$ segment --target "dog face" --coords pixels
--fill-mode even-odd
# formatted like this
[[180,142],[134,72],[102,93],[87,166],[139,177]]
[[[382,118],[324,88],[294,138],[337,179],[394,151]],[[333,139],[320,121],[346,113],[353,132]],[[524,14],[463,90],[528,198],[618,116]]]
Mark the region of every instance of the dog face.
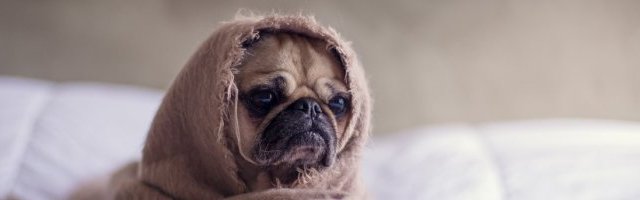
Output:
[[262,35],[260,39],[247,47],[247,57],[236,73],[236,81],[239,91],[238,119],[240,139],[240,150],[258,163],[259,167],[279,173],[293,173],[300,168],[308,168],[321,169],[332,165],[336,157],[336,144],[341,139],[351,113],[350,96],[345,83],[345,72],[336,55],[328,49],[325,42],[299,35],[287,33],[269,33]]

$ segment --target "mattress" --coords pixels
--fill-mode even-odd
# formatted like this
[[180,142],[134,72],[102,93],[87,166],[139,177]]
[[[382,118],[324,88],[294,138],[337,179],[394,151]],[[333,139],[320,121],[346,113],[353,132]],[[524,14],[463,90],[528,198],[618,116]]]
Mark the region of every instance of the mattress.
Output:
[[[373,199],[593,199],[640,199],[640,123],[636,122],[592,119],[539,119],[535,120],[430,125],[382,135],[375,135],[367,146],[361,167],[364,179]],[[140,158],[146,132],[162,97],[162,91],[129,86],[83,82],[59,83],[14,77],[0,76],[0,198],[39,199],[67,199],[74,190],[94,180],[103,178],[123,164]]]

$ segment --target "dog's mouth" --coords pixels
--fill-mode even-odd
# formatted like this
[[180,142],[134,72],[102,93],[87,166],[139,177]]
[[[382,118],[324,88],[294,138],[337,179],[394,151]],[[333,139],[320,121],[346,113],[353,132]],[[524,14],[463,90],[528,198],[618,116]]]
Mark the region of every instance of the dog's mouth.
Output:
[[259,138],[254,149],[254,158],[261,167],[296,168],[316,168],[329,167],[333,162],[336,156],[335,149],[335,132],[326,115],[322,115],[315,118],[311,118],[292,112],[283,112],[271,121]]
[[291,183],[298,178],[300,174],[313,171],[320,171],[331,166],[337,157],[336,148],[336,136],[335,128],[329,119],[328,115],[320,110],[320,106],[313,100],[304,98],[297,100],[273,118],[259,136],[254,147],[253,152],[254,159],[260,168],[269,173],[273,179],[285,184]]
[[326,132],[316,131],[304,131],[299,133],[273,140],[266,139],[259,143],[255,153],[259,165],[268,172],[281,183],[288,184],[296,180],[300,173],[309,169],[320,170],[330,166],[335,158],[333,137]]
[[[275,165],[287,163],[287,164],[300,165],[306,166],[315,164],[322,160],[327,160],[326,156],[327,145],[325,141],[322,137],[320,133],[310,131],[306,132],[300,133],[289,138],[287,142],[286,148],[284,151],[276,161]],[[327,166],[327,162],[322,162],[323,165]]]
[[275,166],[288,166],[294,168],[306,168],[327,167],[332,164],[331,146],[330,139],[327,139],[326,133],[322,133],[318,131],[307,131],[296,134],[274,141],[264,141],[256,150],[256,156],[258,163],[264,167]]

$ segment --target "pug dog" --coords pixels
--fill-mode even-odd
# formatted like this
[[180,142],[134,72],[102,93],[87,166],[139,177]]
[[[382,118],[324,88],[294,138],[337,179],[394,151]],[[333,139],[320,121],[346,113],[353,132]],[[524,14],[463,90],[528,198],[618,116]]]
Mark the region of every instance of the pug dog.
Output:
[[109,199],[360,199],[366,197],[358,168],[361,151],[368,137],[371,106],[367,85],[363,70],[350,46],[333,29],[322,26],[311,17],[298,15],[292,16],[273,15],[248,17],[224,23],[196,52],[174,81],[164,98],[151,125],[145,144],[141,161],[128,165],[114,175],[106,193]]
[[263,33],[258,40],[247,46],[249,55],[243,65],[239,66],[236,83],[238,85],[241,105],[238,114],[240,133],[243,142],[242,153],[256,162],[257,166],[264,171],[264,175],[271,178],[268,182],[256,183],[256,188],[267,187],[273,182],[286,185],[294,183],[303,172],[310,170],[321,171],[333,164],[336,158],[336,142],[345,130],[347,120],[350,116],[350,95],[345,82],[345,74],[336,55],[326,49],[326,42],[292,33]]

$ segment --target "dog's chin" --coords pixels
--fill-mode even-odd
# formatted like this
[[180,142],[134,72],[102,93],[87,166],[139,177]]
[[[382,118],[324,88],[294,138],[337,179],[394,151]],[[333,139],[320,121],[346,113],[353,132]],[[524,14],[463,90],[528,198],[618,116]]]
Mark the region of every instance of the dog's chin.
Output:
[[321,133],[313,131],[307,131],[302,133],[292,134],[291,137],[282,139],[274,146],[265,150],[266,153],[258,159],[260,166],[267,168],[290,168],[294,169],[301,168],[321,168],[330,166],[332,162],[332,158],[328,151],[328,147],[329,143],[325,140]]
[[311,169],[319,171],[326,167],[330,166],[333,161],[334,157],[330,152],[328,140],[326,141],[322,133],[310,131],[294,134],[291,137],[280,139],[276,146],[281,147],[280,150],[276,149],[266,150],[269,152],[268,156],[258,160],[261,165],[261,167],[270,173],[272,177],[276,178],[280,183],[289,184],[295,181],[301,172]]
[[310,131],[304,132],[291,137],[287,143],[287,148],[281,156],[279,160],[280,163],[273,163],[276,165],[280,164],[296,166],[314,166],[320,164],[324,159],[325,161],[327,155],[326,148],[327,145],[320,133]]
[[307,99],[300,99],[293,103],[274,117],[260,134],[253,151],[253,155],[259,167],[270,173],[275,178],[285,182],[296,179],[302,171],[320,171],[332,165],[337,156],[336,149],[336,138],[335,129],[331,123],[329,117],[324,113],[318,113],[307,110],[301,110],[301,108],[310,108],[309,103],[313,104],[314,102]]

